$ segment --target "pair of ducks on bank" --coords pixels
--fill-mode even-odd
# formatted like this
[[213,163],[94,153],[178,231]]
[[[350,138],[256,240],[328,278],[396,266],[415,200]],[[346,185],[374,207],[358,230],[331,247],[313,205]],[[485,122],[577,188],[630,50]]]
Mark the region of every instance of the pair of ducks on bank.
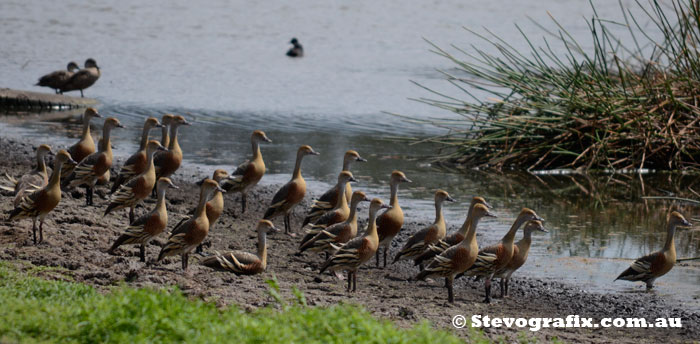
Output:
[[98,80],[101,75],[100,69],[94,59],[90,58],[85,61],[83,70],[79,68],[76,62],[72,61],[68,63],[66,70],[59,70],[45,75],[41,77],[35,86],[49,87],[55,90],[56,94],[63,94],[63,92],[74,91],[79,90],[83,98],[83,90],[89,88]]

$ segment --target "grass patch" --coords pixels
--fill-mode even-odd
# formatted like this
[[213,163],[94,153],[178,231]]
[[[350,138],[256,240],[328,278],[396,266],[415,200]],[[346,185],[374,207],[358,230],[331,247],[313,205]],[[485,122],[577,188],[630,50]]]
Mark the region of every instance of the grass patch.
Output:
[[[299,301],[290,305],[285,303],[282,311],[266,308],[247,313],[234,306],[221,309],[211,303],[189,299],[177,290],[171,291],[119,287],[106,294],[100,293],[90,286],[72,282],[43,280],[17,271],[8,264],[0,262],[0,342],[26,342],[89,343],[102,342],[121,343],[125,342],[256,343],[276,342],[317,343],[363,342],[372,343],[405,343],[422,342],[459,343],[463,341],[449,332],[435,329],[425,322],[410,329],[399,329],[392,322],[379,320],[357,306],[339,305],[326,308],[302,306]],[[472,331],[476,341],[486,342],[478,331]]]
[[[578,43],[556,19],[552,18],[556,30],[541,27],[545,36],[538,46],[529,36],[521,35],[529,47],[529,52],[517,49],[501,38],[489,32],[482,34],[469,30],[495,53],[490,53],[474,45],[468,51],[452,46],[467,58],[460,58],[433,44],[434,52],[454,62],[458,71],[453,73],[443,72],[449,82],[466,95],[464,100],[427,89],[436,95],[437,99],[422,98],[418,101],[458,114],[456,118],[422,121],[450,130],[447,134],[419,141],[437,142],[446,148],[435,160],[473,168],[517,169],[522,170],[565,168],[596,169],[700,169],[700,106],[700,3],[692,0],[674,0],[661,2],[636,3],[643,14],[636,17],[620,3],[624,23],[613,22],[600,17],[592,4],[594,14],[587,22],[591,37],[592,51],[584,49],[585,44]],[[611,29],[612,25],[626,28],[630,38],[615,37]],[[480,90],[491,96],[485,100],[474,95],[472,90]]]

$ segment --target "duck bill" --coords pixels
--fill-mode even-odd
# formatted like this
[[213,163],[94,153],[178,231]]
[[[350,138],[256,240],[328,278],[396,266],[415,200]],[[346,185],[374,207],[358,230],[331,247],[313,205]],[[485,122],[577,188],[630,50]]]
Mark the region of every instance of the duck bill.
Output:
[[456,202],[456,200],[450,196],[449,195],[446,199],[446,201],[452,202]]
[[487,212],[485,215],[486,217],[490,217],[497,218],[498,216],[493,213],[494,212],[488,211]]
[[361,162],[367,162],[367,159],[361,157],[357,157],[356,160],[356,161]]
[[393,206],[386,204],[381,204],[383,205],[379,208],[382,209],[392,209],[393,207]]

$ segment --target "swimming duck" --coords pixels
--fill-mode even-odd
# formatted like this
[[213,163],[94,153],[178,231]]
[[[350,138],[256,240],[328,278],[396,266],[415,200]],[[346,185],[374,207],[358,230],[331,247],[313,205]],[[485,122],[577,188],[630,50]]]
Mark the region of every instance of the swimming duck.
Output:
[[443,201],[456,202],[445,190],[437,190],[434,197],[435,201],[436,217],[434,223],[430,226],[422,229],[410,236],[407,242],[396,256],[393,262],[394,263],[400,260],[417,257],[420,255],[427,249],[428,245],[436,243],[445,237],[446,231],[446,226],[442,211]]
[[541,221],[533,220],[527,223],[524,228],[524,235],[522,239],[514,244],[513,256],[509,263],[504,267],[500,269],[494,274],[494,278],[500,278],[501,298],[508,297],[508,287],[510,276],[526,262],[531,244],[531,236],[533,231],[539,231],[547,233],[548,232],[544,227]]
[[128,158],[122,167],[114,182],[110,192],[112,193],[116,192],[121,185],[129,180],[145,171],[148,166],[148,159],[146,149],[146,147],[149,141],[149,134],[152,128],[159,128],[164,126],[154,117],[150,117],[146,119],[143,127],[139,150]]
[[85,61],[84,66],[85,68],[80,70],[72,75],[60,88],[61,93],[69,91],[80,90],[81,96],[83,98],[83,90],[93,85],[98,80],[101,75],[100,69],[94,59],[90,58]]
[[290,215],[294,207],[303,200],[306,190],[306,183],[301,174],[301,167],[302,159],[308,155],[320,155],[308,145],[304,145],[298,148],[295,166],[292,176],[292,179],[276,192],[269,207],[264,215],[264,219],[270,220],[279,215],[284,215],[285,233],[289,233],[291,229],[290,224]]
[[266,237],[267,235],[278,231],[270,221],[266,220],[260,220],[257,226],[258,239],[257,248],[257,255],[242,251],[230,251],[222,253],[217,252],[213,255],[202,260],[201,264],[217,270],[228,271],[238,275],[253,275],[262,273],[266,270],[267,262],[267,242]]
[[[76,143],[68,148],[68,152],[70,153],[74,160],[79,162],[96,151],[95,143],[91,135],[90,122],[92,118],[102,118],[95,108],[90,107],[85,110],[82,118],[83,124],[82,132],[80,140]],[[72,174],[73,168],[72,166],[65,166],[62,174],[64,179]]]
[[48,87],[54,89],[56,94],[62,93],[61,89],[66,82],[75,74],[75,70],[79,70],[79,65],[75,62],[72,61],[68,63],[66,70],[59,70],[45,75],[40,78],[35,86],[39,86]]
[[60,150],[55,158],[53,172],[47,185],[33,192],[22,197],[19,203],[10,214],[8,219],[9,221],[31,217],[33,221],[32,231],[33,233],[33,240],[35,244],[37,243],[36,230],[36,224],[37,218],[40,222],[39,233],[39,242],[43,241],[43,226],[46,216],[57,206],[61,199],[60,178],[62,167],[66,164],[77,164],[66,150]]
[[[404,215],[398,201],[398,187],[401,182],[412,182],[405,175],[403,172],[396,170],[391,173],[390,182],[391,193],[390,196],[390,204],[392,208],[379,215],[377,219],[377,228],[380,245],[383,249],[384,267],[386,267],[388,250],[392,240],[399,232],[403,225],[404,219]],[[379,254],[377,251],[376,256],[376,266],[379,267]]]
[[110,203],[105,211],[104,216],[108,215],[110,212],[128,207],[130,208],[129,217],[130,223],[134,221],[134,210],[136,205],[150,194],[156,183],[156,177],[154,165],[154,156],[156,152],[165,150],[159,142],[155,140],[150,140],[146,146],[147,156],[147,167],[142,173],[131,179],[126,183],[122,185],[113,196]]
[[247,192],[257,185],[265,173],[265,166],[259,145],[260,142],[272,142],[263,131],[255,130],[251,136],[252,151],[253,155],[251,159],[243,163],[232,173],[233,179],[227,181],[221,185],[223,189],[230,193],[241,192],[241,213],[245,213],[246,207],[246,200]]
[[511,227],[498,244],[486,247],[479,250],[476,261],[468,270],[463,273],[459,274],[456,278],[466,274],[468,276],[479,276],[485,278],[485,297],[484,302],[490,303],[491,280],[495,272],[503,268],[509,263],[513,256],[514,246],[513,242],[516,232],[524,223],[534,220],[543,221],[532,209],[524,208],[520,213]]
[[292,38],[290,42],[293,46],[293,47],[288,50],[286,54],[287,56],[292,57],[303,57],[304,51],[303,53],[303,48],[296,38]]
[[36,148],[36,155],[37,165],[32,171],[16,179],[6,174],[5,175],[7,185],[0,185],[0,189],[12,192],[15,197],[15,206],[17,206],[18,202],[24,194],[34,191],[48,184],[48,172],[45,162],[45,158],[47,154],[51,153],[51,147],[45,144],[43,144]]
[[163,147],[168,147],[169,145],[170,140],[169,131],[169,127],[171,123],[174,118],[174,115],[170,114],[164,114],[161,119],[161,124],[163,125],[161,129],[162,131],[162,136],[161,143]]
[[154,158],[155,172],[157,178],[164,177],[171,177],[177,170],[180,166],[183,158],[182,151],[179,145],[177,136],[178,132],[178,127],[182,125],[192,125],[183,116],[178,115],[173,117],[169,126],[169,145],[166,151],[157,154]]
[[480,219],[485,216],[496,217],[483,203],[476,203],[472,208],[471,217],[471,221],[466,239],[448,248],[435,257],[415,278],[417,280],[423,280],[428,277],[445,277],[445,285],[448,291],[448,303],[454,303],[453,282],[455,275],[462,273],[468,269],[476,260],[478,252],[478,246],[476,243],[476,228]]
[[125,128],[116,118],[110,117],[105,120],[103,127],[103,135],[97,152],[91,154],[79,162],[69,177],[63,182],[69,189],[77,186],[84,185],[87,187],[86,194],[86,205],[93,205],[93,190],[99,178],[111,167],[113,158],[110,137],[112,128]]
[[140,261],[145,263],[145,246],[154,238],[163,232],[167,226],[168,221],[168,217],[165,199],[165,193],[168,188],[178,189],[169,178],[164,177],[158,180],[158,194],[156,206],[149,212],[130,223],[123,235],[120,235],[107,252],[112,255],[115,249],[122,245],[129,244],[140,244]]
[[[318,199],[313,202],[312,206],[303,222],[302,228],[309,223],[314,223],[320,217],[327,212],[335,208],[337,204],[338,198],[337,196],[339,191],[337,183],[334,187],[327,191]],[[363,158],[355,150],[348,150],[344,155],[342,171],[350,171],[351,164],[355,162],[366,162],[367,160]],[[352,194],[352,189],[350,184],[346,184],[345,191],[346,201],[350,203],[350,198]]]
[[350,213],[347,219],[343,222],[337,223],[327,227],[314,235],[313,237],[307,239],[306,236],[302,241],[299,248],[299,253],[309,250],[316,252],[324,251],[327,253],[333,250],[333,245],[340,246],[353,238],[357,235],[357,208],[360,202],[371,201],[367,197],[364,192],[359,191],[355,191],[351,197]]
[[330,225],[344,221],[347,219],[350,211],[345,193],[346,191],[346,187],[350,182],[354,182],[358,181],[354,177],[350,171],[343,171],[338,175],[337,187],[340,191],[337,195],[337,201],[333,210],[327,212],[320,217],[310,225],[309,232],[314,232],[316,233],[322,229]]
[[627,269],[620,274],[615,280],[640,281],[645,283],[647,292],[652,289],[655,280],[669,272],[673,267],[676,261],[676,253],[674,239],[676,227],[681,228],[691,226],[690,222],[686,220],[684,216],[676,211],[672,211],[668,218],[666,242],[662,250],[649,254],[638,259]]
[[429,245],[427,249],[420,255],[414,259],[414,265],[419,265],[429,261],[450,247],[460,243],[466,236],[473,225],[473,210],[476,204],[484,204],[487,208],[492,209],[491,205],[486,202],[484,198],[476,196],[472,200],[465,221],[458,231],[453,233],[438,241],[437,243]]
[[335,272],[342,271],[347,271],[348,284],[347,291],[356,291],[356,274],[359,267],[370,259],[375,254],[379,244],[375,219],[379,210],[385,208],[391,208],[391,205],[385,205],[380,199],[376,198],[370,202],[368,227],[364,236],[355,238],[338,248],[336,252],[324,263],[320,270],[320,274],[327,270]]
[[207,235],[209,230],[209,222],[206,213],[206,204],[211,198],[216,190],[223,193],[226,191],[221,189],[216,181],[209,179],[205,179],[201,184],[199,202],[195,212],[194,216],[174,228],[167,243],[163,246],[158,257],[159,262],[165,257],[180,254],[182,259],[182,267],[185,272],[188,266],[188,255],[196,247],[203,242]]

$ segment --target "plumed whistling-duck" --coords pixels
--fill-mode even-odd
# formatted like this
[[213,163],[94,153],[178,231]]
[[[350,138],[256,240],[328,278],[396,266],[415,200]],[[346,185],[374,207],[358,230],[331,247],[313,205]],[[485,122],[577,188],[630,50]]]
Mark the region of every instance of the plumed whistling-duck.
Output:
[[154,158],[155,169],[157,178],[164,177],[171,177],[177,170],[181,164],[183,156],[182,151],[178,142],[178,127],[182,125],[192,125],[183,116],[179,115],[173,117],[169,125],[169,146],[167,147],[167,151],[158,153]]
[[140,260],[145,263],[145,246],[152,239],[163,232],[167,226],[168,221],[168,217],[165,199],[165,193],[168,188],[178,189],[169,178],[164,177],[158,180],[158,194],[156,206],[149,212],[143,215],[134,221],[130,223],[125,232],[120,236],[117,239],[107,252],[111,254],[120,246],[127,244],[140,244]]
[[112,128],[125,128],[116,118],[110,117],[105,120],[103,127],[103,135],[98,147],[98,151],[81,160],[74,169],[72,173],[63,183],[70,188],[82,185],[87,186],[86,195],[86,205],[93,205],[93,190],[99,178],[112,166],[113,158],[111,143],[110,138]]
[[37,243],[36,230],[36,224],[37,218],[40,222],[39,232],[40,232],[39,242],[43,241],[43,226],[46,216],[57,206],[61,199],[60,177],[63,164],[77,164],[66,150],[60,150],[55,158],[53,172],[47,185],[29,194],[25,195],[11,213],[8,220],[13,220],[31,217],[33,221],[32,231],[33,233],[33,240],[35,244]]
[[674,239],[675,231],[677,227],[682,228],[692,225],[687,221],[683,215],[676,211],[670,213],[668,220],[666,241],[662,250],[649,254],[638,259],[627,269],[620,274],[615,280],[640,281],[646,283],[646,289],[651,291],[655,280],[669,272],[673,267],[676,261],[676,253]]
[[293,46],[293,47],[288,50],[286,54],[287,56],[292,57],[303,57],[304,53],[302,45],[300,44],[296,38],[292,38],[290,42]]
[[159,128],[164,126],[154,117],[150,117],[146,119],[143,127],[139,150],[128,158],[122,167],[114,182],[110,192],[112,193],[116,192],[121,185],[129,180],[145,171],[148,166],[148,159],[146,149],[149,139],[149,134],[152,128]]
[[163,125],[162,130],[162,134],[161,143],[163,147],[168,147],[170,142],[169,129],[173,119],[174,119],[174,115],[170,114],[164,114],[161,119],[161,124]]
[[337,249],[337,250],[323,265],[320,270],[320,274],[327,270],[335,272],[342,271],[347,271],[348,284],[347,291],[356,291],[356,274],[359,266],[368,261],[375,254],[379,244],[376,223],[377,212],[383,208],[391,208],[391,205],[385,205],[380,199],[376,198],[370,202],[368,227],[363,237],[356,237]]
[[258,239],[257,248],[257,254],[253,254],[243,251],[230,251],[222,253],[217,252],[213,255],[202,260],[201,264],[218,270],[227,271],[232,272],[237,275],[249,275],[260,274],[266,270],[267,262],[267,242],[266,237],[267,235],[278,231],[269,220],[260,220],[257,226]]
[[0,185],[0,189],[12,192],[15,197],[14,205],[17,206],[20,199],[26,194],[37,190],[48,184],[48,173],[45,161],[45,158],[47,154],[51,153],[51,147],[45,144],[43,144],[36,148],[36,155],[37,165],[32,171],[16,179],[6,174],[5,175],[7,185]]
[[130,207],[129,218],[130,223],[134,221],[134,209],[137,204],[148,196],[152,191],[156,183],[156,177],[154,165],[154,156],[156,152],[166,150],[157,140],[150,140],[147,145],[147,168],[140,174],[131,179],[120,187],[114,195],[104,214],[106,216],[112,211]]
[[337,185],[340,191],[337,195],[338,199],[334,208],[321,216],[310,225],[308,232],[311,233],[311,237],[327,226],[337,223],[345,221],[348,217],[350,210],[348,206],[347,198],[345,197],[346,187],[350,182],[354,182],[358,181],[354,177],[350,171],[343,171],[338,175]]
[[218,186],[217,182],[211,179],[207,179],[202,182],[200,190],[200,195],[199,202],[193,217],[174,228],[167,243],[162,248],[158,257],[158,261],[168,256],[180,254],[182,259],[182,267],[185,272],[187,270],[189,253],[204,241],[209,231],[209,222],[206,213],[206,204],[211,198],[215,191],[226,192]]
[[[380,243],[380,247],[383,247],[383,255],[384,267],[386,267],[388,250],[392,240],[399,232],[403,225],[404,219],[404,215],[398,201],[398,187],[401,182],[411,182],[402,171],[393,171],[390,178],[390,186],[391,190],[390,199],[390,204],[392,208],[379,215],[377,219],[377,229]],[[376,266],[379,267],[379,251],[376,254]]]
[[501,296],[503,298],[508,296],[508,287],[510,276],[526,262],[531,244],[531,240],[532,232],[535,231],[548,232],[544,227],[541,221],[533,220],[527,223],[524,228],[524,235],[522,239],[514,244],[513,256],[509,263],[504,267],[500,269],[494,274],[494,278],[500,278]]
[[[312,206],[302,224],[302,228],[309,223],[314,223],[320,217],[327,212],[335,208],[337,206],[339,189],[337,183],[334,187],[327,191],[318,199],[313,201]],[[349,150],[344,154],[342,171],[350,171],[351,164],[355,162],[366,162],[367,160],[363,158],[355,150]],[[352,189],[350,184],[346,184],[345,193],[346,201],[350,203],[350,198],[352,194]]]
[[[88,156],[92,154],[96,151],[95,143],[91,135],[90,122],[92,118],[100,118],[102,117],[95,108],[90,107],[85,110],[82,118],[83,126],[81,136],[79,141],[73,145],[69,147],[67,151],[70,153],[74,160],[80,162]],[[73,168],[72,166],[65,166],[62,175],[65,180],[68,177],[72,174]]]
[[[215,191],[213,196],[206,204],[206,212],[210,225],[210,231],[212,230],[216,222],[223,212],[224,206],[224,198],[222,193]],[[230,180],[229,173],[222,169],[216,169],[213,174],[212,179],[221,185],[225,182]],[[205,243],[198,245],[195,252],[199,253],[203,252],[203,247]],[[183,222],[189,219],[189,217],[185,217],[180,221]],[[201,186],[202,180],[196,183]],[[194,216],[194,210],[189,214]]]
[[260,142],[272,142],[263,131],[255,130],[251,136],[252,151],[253,155],[251,159],[241,164],[232,174],[233,178],[225,182],[221,186],[229,193],[241,192],[241,213],[245,213],[247,192],[257,185],[265,173],[266,169],[259,146]]
[[400,260],[418,257],[420,255],[427,249],[428,245],[436,243],[445,237],[446,231],[446,226],[442,210],[442,206],[444,201],[456,202],[445,190],[437,190],[435,194],[435,203],[436,215],[435,220],[431,226],[422,229],[410,236],[408,240],[393,261],[394,263]]
[[423,280],[428,277],[436,276],[441,277],[445,277],[445,285],[448,291],[448,303],[454,303],[453,282],[455,275],[462,273],[468,269],[476,260],[478,252],[478,246],[476,243],[476,228],[480,219],[485,216],[495,217],[483,203],[477,203],[472,209],[471,218],[472,218],[467,238],[443,251],[432,260],[425,269],[416,276],[415,280]]
[[98,80],[101,75],[100,69],[93,58],[88,58],[84,64],[84,68],[73,74],[60,88],[61,93],[80,89],[81,97],[83,97],[83,90],[93,85]]
[[79,70],[79,65],[75,62],[72,61],[67,64],[66,70],[58,70],[51,73],[45,75],[40,78],[35,86],[39,86],[48,87],[54,89],[56,94],[62,93],[61,89],[66,82],[75,74],[75,70]]
[[269,207],[265,213],[263,218],[269,220],[279,215],[284,215],[285,233],[290,233],[290,215],[294,207],[302,201],[306,192],[306,183],[301,174],[301,165],[303,158],[308,155],[320,155],[308,145],[304,145],[298,148],[295,166],[291,180],[276,192]]

